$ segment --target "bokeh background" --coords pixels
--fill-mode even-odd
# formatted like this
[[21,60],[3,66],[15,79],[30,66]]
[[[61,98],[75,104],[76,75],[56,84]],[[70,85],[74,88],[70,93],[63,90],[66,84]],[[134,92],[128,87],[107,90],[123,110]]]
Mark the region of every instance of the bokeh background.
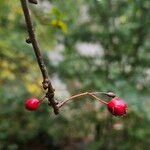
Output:
[[39,0],[39,5],[29,5],[31,12],[35,30],[42,52],[43,57],[48,69],[53,85],[56,90],[56,99],[63,100],[71,95],[82,92],[89,91],[113,91],[127,102],[129,107],[126,117],[120,118],[115,117],[108,113],[106,107],[85,97],[68,104],[61,109],[59,115],[55,116],[51,108],[47,106],[47,101],[43,102],[39,109],[34,112],[28,112],[24,107],[24,100],[29,97],[36,97],[41,98],[44,94],[41,83],[42,79],[41,74],[36,61],[32,46],[25,43],[25,39],[27,36],[26,27],[19,0],[0,0],[0,149],[3,150],[50,150],[100,150],[147,150],[150,145],[150,97],[149,93],[150,73],[150,44],[149,40],[150,32],[149,28],[150,26],[150,0]]

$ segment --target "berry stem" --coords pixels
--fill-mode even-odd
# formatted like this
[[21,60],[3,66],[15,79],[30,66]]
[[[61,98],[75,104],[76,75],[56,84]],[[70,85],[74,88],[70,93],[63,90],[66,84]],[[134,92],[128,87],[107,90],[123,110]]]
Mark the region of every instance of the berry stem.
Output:
[[83,96],[87,96],[88,94],[88,92],[83,92],[85,93],[82,93],[74,95],[63,101],[59,104],[56,106],[59,108],[66,104],[67,102],[76,98]]
[[[91,92],[86,92],[82,93],[74,95],[67,99],[57,105],[58,108],[60,108],[68,102],[68,101],[73,100],[76,98],[83,96],[90,96],[94,98],[100,102],[107,105],[107,102],[104,101],[96,96]],[[103,91],[102,93],[104,93]]]
[[108,103],[99,98],[92,93],[88,93],[88,94],[100,102],[106,105],[108,104]]
[[116,96],[116,94],[112,92],[91,92],[94,94],[103,94],[111,98],[117,97]]
[[44,96],[40,99],[40,103],[43,102],[46,97],[46,95]]

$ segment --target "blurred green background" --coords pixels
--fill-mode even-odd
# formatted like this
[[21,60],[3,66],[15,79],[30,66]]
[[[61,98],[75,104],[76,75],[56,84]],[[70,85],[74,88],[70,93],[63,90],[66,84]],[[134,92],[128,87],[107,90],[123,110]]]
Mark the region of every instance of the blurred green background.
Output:
[[0,149],[3,150],[45,150],[49,149],[74,150],[147,150],[150,145],[150,99],[149,95],[150,71],[150,44],[149,40],[150,32],[149,28],[150,26],[150,4],[149,0],[50,0],[39,0],[39,5],[30,5],[31,12],[35,30],[53,85],[56,90],[56,96],[60,101],[71,95],[86,91],[112,91],[116,93],[128,103],[128,112],[125,118],[121,118],[113,117],[104,106],[87,98],[70,103],[62,108],[59,115],[55,116],[52,110],[45,101],[36,112],[29,112],[24,109],[24,100],[29,97],[36,97],[41,98],[44,94],[41,83],[42,79],[33,51],[32,46],[25,43],[25,39],[27,36],[26,27],[19,0],[0,0]]

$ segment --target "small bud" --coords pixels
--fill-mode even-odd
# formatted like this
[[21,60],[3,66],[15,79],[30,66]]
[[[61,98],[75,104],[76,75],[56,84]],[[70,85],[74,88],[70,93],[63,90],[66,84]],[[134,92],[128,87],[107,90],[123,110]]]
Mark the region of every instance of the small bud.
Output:
[[26,43],[30,44],[31,42],[30,38],[27,38],[26,41]]
[[38,4],[38,1],[36,0],[28,0],[29,2],[34,4]]

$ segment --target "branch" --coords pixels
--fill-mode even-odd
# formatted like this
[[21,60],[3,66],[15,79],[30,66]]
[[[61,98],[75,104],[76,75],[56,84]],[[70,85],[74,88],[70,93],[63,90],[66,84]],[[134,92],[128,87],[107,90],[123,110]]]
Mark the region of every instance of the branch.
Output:
[[[40,50],[39,45],[37,41],[35,36],[31,19],[27,3],[27,0],[20,0],[24,14],[25,20],[26,23],[29,36],[30,37],[26,39],[26,41],[29,45],[31,43],[33,47],[39,67],[41,71],[43,78],[43,82],[42,82],[44,91],[45,90],[47,90],[46,95],[42,98],[41,102],[43,101],[45,97],[48,98],[49,102],[49,105],[53,107],[55,115],[59,113],[59,108],[66,104],[69,101],[82,96],[89,96],[93,98],[106,105],[107,105],[107,102],[104,101],[96,96],[95,94],[98,93],[104,94],[112,98],[116,96],[114,93],[110,92],[107,93],[103,92],[86,92],[78,94],[75,95],[62,102],[58,103],[54,100],[54,92],[55,90],[53,88],[48,75],[48,72],[44,63]],[[35,0],[28,0],[28,1],[34,3],[35,5],[37,1]]]
[[[36,39],[34,32],[32,23],[28,7],[27,2],[27,0],[20,0],[24,14],[25,19],[26,23],[29,36],[29,39],[27,39],[27,43],[32,43],[32,44],[37,61],[43,77],[43,86],[44,90],[48,90],[46,94],[46,96],[48,99],[50,103],[54,110],[55,115],[56,114],[60,113],[58,112],[58,108],[55,101],[54,100],[54,90],[50,81],[47,70],[42,57],[40,50],[39,45]],[[30,1],[31,3],[31,0]]]

